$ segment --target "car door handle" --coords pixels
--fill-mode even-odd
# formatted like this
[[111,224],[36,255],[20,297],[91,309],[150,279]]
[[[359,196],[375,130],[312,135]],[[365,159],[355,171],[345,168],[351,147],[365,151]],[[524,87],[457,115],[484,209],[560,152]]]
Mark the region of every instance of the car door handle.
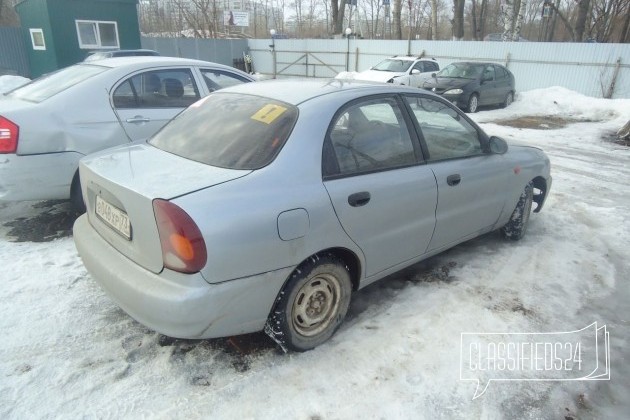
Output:
[[354,207],[358,207],[362,206],[366,204],[370,201],[371,197],[370,193],[366,191],[362,192],[360,192],[352,194],[348,197],[348,202],[350,206]]
[[454,175],[449,175],[447,178],[447,184],[450,186],[455,186],[459,184],[461,180],[461,176],[458,174],[452,174]]
[[128,119],[126,119],[127,124],[128,123],[141,123],[150,122],[151,120],[152,119],[148,118],[142,116],[138,115]]

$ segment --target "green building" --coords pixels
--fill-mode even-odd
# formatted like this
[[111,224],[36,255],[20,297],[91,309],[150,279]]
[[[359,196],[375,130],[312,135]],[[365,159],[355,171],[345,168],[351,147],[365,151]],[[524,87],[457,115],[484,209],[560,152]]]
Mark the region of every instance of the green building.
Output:
[[16,5],[16,11],[20,17],[21,25],[28,37],[26,42],[30,64],[32,78],[73,64],[83,60],[91,50],[136,49],[141,47],[137,7],[138,0],[25,0]]

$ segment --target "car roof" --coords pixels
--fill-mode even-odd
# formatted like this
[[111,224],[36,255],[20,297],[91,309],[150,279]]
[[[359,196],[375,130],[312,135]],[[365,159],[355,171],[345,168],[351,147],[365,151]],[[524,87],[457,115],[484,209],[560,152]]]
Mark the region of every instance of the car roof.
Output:
[[163,56],[126,56],[122,57],[117,57],[107,58],[79,64],[90,65],[96,65],[114,68],[133,67],[138,67],[140,68],[148,65],[153,66],[174,66],[178,65],[197,66],[208,66],[239,71],[236,69],[222,64],[199,60],[183,58]]
[[459,62],[453,62],[449,64],[457,64],[476,65],[495,65],[506,68],[502,64],[493,62],[479,62],[473,61],[475,62],[466,61],[463,61]]
[[435,59],[426,57],[422,57],[410,55],[403,55],[399,56],[396,56],[388,57],[388,59],[404,60],[411,61],[417,61],[415,60],[422,61],[435,61]]
[[[298,105],[302,103],[321,96],[326,95],[343,92],[354,91],[363,95],[397,92],[418,92],[418,89],[407,86],[355,80],[335,79],[281,79],[277,80],[269,80],[239,85],[223,89],[214,94],[234,92],[266,97],[274,99],[294,105]],[[422,93],[427,92],[422,89]]]

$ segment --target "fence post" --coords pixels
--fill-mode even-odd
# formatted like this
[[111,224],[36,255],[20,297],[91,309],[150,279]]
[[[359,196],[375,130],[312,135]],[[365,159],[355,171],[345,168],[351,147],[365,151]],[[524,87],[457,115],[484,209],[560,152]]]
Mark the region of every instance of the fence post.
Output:
[[511,54],[508,52],[506,56],[505,67],[508,68],[509,68],[510,58],[511,60]]
[[607,90],[605,98],[609,99],[613,96],[617,78],[620,70],[621,62],[621,57],[619,57],[616,62],[615,68],[609,89]]
[[355,72],[358,71],[359,65],[359,49],[357,46],[355,54],[355,63],[354,70]]

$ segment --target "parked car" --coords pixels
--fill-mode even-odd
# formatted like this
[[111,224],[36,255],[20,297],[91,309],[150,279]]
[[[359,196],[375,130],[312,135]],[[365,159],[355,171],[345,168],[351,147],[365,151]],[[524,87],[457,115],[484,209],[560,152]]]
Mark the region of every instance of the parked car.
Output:
[[93,51],[89,52],[87,56],[84,60],[86,62],[101,60],[107,58],[119,57],[136,56],[160,56],[160,54],[156,51],[148,49],[133,49],[131,50],[105,50]]
[[[418,87],[422,87],[422,83],[427,79],[431,77],[431,74],[439,70],[439,65],[434,59],[422,58],[418,56],[394,56],[381,62],[365,71],[353,74],[350,78],[358,80],[384,82]],[[343,74],[342,78],[348,78],[348,74]]]
[[493,63],[463,62],[456,62],[447,66],[423,84],[423,88],[442,96],[461,108],[473,113],[477,111],[479,106],[486,105],[499,105],[506,107],[513,103],[515,91],[515,80],[513,74],[504,66]]
[[210,62],[166,57],[120,57],[79,64],[39,78],[0,97],[0,180],[0,202],[71,198],[79,210],[83,207],[77,170],[80,157],[116,145],[149,138],[183,109],[216,89],[255,80],[250,75],[230,67]]
[[343,321],[353,291],[468,239],[498,229],[509,239],[520,239],[526,231],[531,209],[539,213],[551,186],[550,163],[543,151],[535,147],[509,146],[503,139],[489,136],[456,107],[436,95],[410,87],[336,81],[281,80],[238,86],[216,92],[187,109],[147,142],[118,147],[83,158],[79,167],[88,211],[74,224],[74,238],[81,258],[94,279],[129,314],[143,324],[170,337],[207,338],[253,332],[263,329],[286,349],[305,351],[325,342]]

